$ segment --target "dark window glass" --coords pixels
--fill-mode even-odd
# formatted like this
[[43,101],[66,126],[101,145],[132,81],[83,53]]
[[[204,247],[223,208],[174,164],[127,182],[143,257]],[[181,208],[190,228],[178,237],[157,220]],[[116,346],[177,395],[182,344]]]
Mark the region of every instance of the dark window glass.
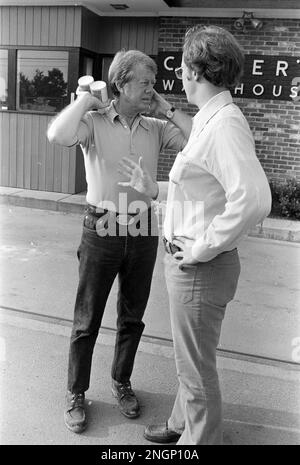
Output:
[[17,59],[18,73],[18,80],[17,107],[21,110],[47,112],[58,112],[67,105],[67,85],[68,63],[68,52],[58,51],[32,50],[19,50]]
[[0,109],[7,109],[8,87],[8,50],[0,50]]

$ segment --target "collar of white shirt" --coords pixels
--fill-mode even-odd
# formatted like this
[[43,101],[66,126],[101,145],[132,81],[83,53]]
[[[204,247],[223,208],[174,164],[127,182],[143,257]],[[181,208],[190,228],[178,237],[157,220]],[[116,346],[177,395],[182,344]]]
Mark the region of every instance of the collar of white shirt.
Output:
[[202,129],[213,116],[223,107],[233,102],[233,100],[230,91],[226,90],[219,93],[210,99],[196,114],[193,119],[194,127],[197,127],[197,132],[202,130]]

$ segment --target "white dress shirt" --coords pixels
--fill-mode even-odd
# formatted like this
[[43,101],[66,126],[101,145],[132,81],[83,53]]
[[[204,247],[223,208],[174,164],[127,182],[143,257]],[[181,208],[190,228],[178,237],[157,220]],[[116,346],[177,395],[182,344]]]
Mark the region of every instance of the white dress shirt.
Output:
[[209,100],[193,118],[193,125],[189,140],[183,151],[178,153],[169,175],[169,186],[164,229],[164,235],[171,243],[175,237],[184,239],[186,244],[192,247],[192,256],[200,262],[207,262],[222,252],[234,249],[250,228],[261,222],[269,214],[271,207],[271,194],[267,178],[256,156],[254,140],[247,122],[241,111],[233,102],[229,91],[223,91]]

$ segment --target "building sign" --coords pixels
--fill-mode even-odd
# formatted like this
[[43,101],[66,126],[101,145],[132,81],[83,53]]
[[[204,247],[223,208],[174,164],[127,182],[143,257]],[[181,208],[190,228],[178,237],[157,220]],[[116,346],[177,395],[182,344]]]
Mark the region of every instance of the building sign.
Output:
[[[300,57],[284,56],[252,55],[246,55],[245,60],[244,73],[240,83],[232,92],[233,97],[280,100],[289,101],[300,101]],[[182,81],[176,78],[174,69],[181,66],[182,52],[159,52],[157,61],[158,71],[156,89],[159,93],[174,94],[183,94]]]

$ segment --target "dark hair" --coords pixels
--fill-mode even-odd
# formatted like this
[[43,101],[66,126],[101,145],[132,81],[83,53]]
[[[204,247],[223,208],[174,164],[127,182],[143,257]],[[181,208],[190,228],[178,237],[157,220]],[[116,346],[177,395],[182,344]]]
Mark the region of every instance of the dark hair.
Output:
[[230,88],[234,87],[238,84],[243,72],[244,58],[244,54],[241,47],[231,33],[221,27],[215,26],[206,26],[198,25],[189,29],[186,33],[183,48],[183,58],[186,65],[208,81],[216,86]]
[[117,83],[122,86],[126,83],[130,81],[134,76],[134,66],[141,64],[148,68],[156,75],[157,73],[157,66],[153,59],[147,55],[140,51],[136,50],[128,50],[130,51],[121,50],[115,54],[114,58],[110,66],[108,73],[108,82],[113,94],[117,96],[121,95],[117,87]]

